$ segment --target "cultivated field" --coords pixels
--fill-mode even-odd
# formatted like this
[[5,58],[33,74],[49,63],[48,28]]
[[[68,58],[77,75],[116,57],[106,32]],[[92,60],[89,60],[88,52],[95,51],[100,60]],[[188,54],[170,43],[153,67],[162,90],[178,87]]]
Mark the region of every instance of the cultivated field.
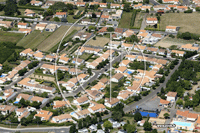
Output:
[[45,32],[45,31],[43,32],[36,30],[34,31],[30,34],[25,37],[20,41],[17,43],[17,46],[22,46],[26,48],[35,48],[39,45],[51,34],[53,33],[49,32]]
[[130,26],[132,15],[134,13],[130,12],[123,12],[122,17],[119,23],[119,26],[117,27],[122,28],[130,28]]
[[176,26],[180,26],[180,32],[188,32],[186,31],[193,33],[200,34],[200,29],[199,25],[200,19],[200,13],[196,12],[192,13],[167,13],[162,15],[161,17],[160,28],[161,30],[165,30],[166,26],[171,25]]
[[194,43],[196,41],[192,40],[188,40],[190,41],[181,39],[174,38],[168,37],[169,36],[166,37],[157,43],[156,42],[155,46],[159,46],[163,47],[168,48],[173,45],[181,46],[182,45],[190,43]]
[[134,27],[139,27],[137,28],[141,27],[142,21],[145,14],[146,13],[137,12],[136,19],[135,17]]
[[91,39],[86,45],[96,46],[103,47],[105,47],[103,46],[109,42],[109,38],[103,37],[96,37],[96,40]]
[[16,33],[1,31],[0,29],[0,42],[11,42],[16,43],[23,38],[24,34],[22,33]]
[[[68,30],[69,26],[62,26],[54,32],[45,40],[40,44],[37,48],[43,51],[48,51],[61,40],[67,30]],[[82,28],[80,27],[72,27],[68,33],[67,32],[66,36],[72,32],[74,30],[79,30]]]

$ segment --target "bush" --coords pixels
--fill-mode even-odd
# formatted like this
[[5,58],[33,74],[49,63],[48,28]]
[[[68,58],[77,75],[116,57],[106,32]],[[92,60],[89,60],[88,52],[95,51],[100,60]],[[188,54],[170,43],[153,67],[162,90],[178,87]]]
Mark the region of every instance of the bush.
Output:
[[137,10],[133,10],[133,12],[130,25],[132,28],[134,25],[135,19],[137,14]]

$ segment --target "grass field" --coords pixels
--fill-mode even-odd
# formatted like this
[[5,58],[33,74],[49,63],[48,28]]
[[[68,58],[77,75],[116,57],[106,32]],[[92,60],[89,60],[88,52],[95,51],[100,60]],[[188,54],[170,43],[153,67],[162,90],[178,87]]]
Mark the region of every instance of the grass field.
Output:
[[163,47],[168,48],[173,45],[181,46],[182,45],[190,43],[194,43],[196,41],[192,40],[185,40],[181,39],[173,38],[166,36],[168,37],[166,37],[157,43],[156,42],[155,46],[159,46]]
[[101,37],[96,37],[96,40],[91,39],[86,45],[96,46],[103,47],[104,47],[104,45],[108,43],[110,39],[109,38]]
[[141,27],[142,21],[145,14],[146,13],[137,12],[136,19],[135,17],[134,27]]
[[166,26],[171,25],[176,26],[180,26],[180,32],[188,32],[186,31],[193,33],[200,34],[200,29],[199,25],[200,17],[200,13],[196,12],[192,13],[167,13],[161,16],[160,28],[161,30],[165,30]]
[[117,27],[122,28],[130,28],[130,26],[132,15],[134,13],[130,12],[123,12],[122,17],[119,23],[119,26]]
[[26,48],[35,48],[43,42],[48,36],[52,34],[51,32],[45,32],[45,31],[41,33],[40,31],[36,30],[34,31],[30,34],[25,37],[20,41],[17,43],[17,46],[22,46]]
[[[45,40],[40,44],[37,48],[44,51],[48,51],[58,43],[62,38],[67,30],[68,30],[69,26],[62,26],[53,33]],[[70,34],[73,30],[79,30],[82,28],[80,27],[72,27],[68,33],[67,32],[66,36]]]
[[87,53],[82,54],[84,55],[79,56],[79,58],[84,60],[88,59],[91,54]]
[[22,33],[16,33],[1,31],[0,29],[0,42],[11,42],[16,43],[23,38],[24,34]]

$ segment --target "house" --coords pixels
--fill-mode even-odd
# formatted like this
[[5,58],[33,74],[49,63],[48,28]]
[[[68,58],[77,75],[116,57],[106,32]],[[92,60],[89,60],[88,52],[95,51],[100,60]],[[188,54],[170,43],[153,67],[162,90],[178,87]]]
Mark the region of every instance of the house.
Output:
[[42,1],[31,0],[33,1],[29,2],[32,4],[30,5],[37,6],[41,6],[42,5]]
[[166,26],[166,28],[165,32],[172,33],[177,33],[180,27],[174,26]]
[[120,73],[116,73],[111,79],[112,82],[118,82],[125,77],[124,76],[124,75]]
[[55,61],[56,57],[56,55],[54,54],[48,54],[47,56],[46,54],[45,60],[52,62]]
[[82,105],[88,103],[89,103],[90,100],[85,96],[84,97],[80,97],[78,98],[73,100],[73,103],[77,105]]
[[134,34],[134,31],[129,29],[127,30],[123,33],[123,37],[129,37]]
[[105,88],[105,84],[104,83],[103,84],[101,80],[100,82],[99,82],[91,88],[91,90],[95,90],[100,91],[104,89]]
[[187,9],[188,11],[188,7],[186,6],[177,6],[176,9],[182,12],[186,11]]
[[128,59],[129,61],[133,61],[138,57],[136,55],[126,55],[126,59]]
[[131,62],[130,60],[122,60],[120,64],[119,63],[120,68],[121,66],[125,66],[128,67]]
[[[77,34],[73,36],[73,40],[80,39],[78,40],[84,41],[88,39],[92,36],[92,33],[84,32],[78,32]],[[86,48],[81,48],[84,49]]]
[[125,66],[121,66],[115,69],[116,73],[126,73],[127,69],[127,67]]
[[81,23],[86,25],[92,23],[91,20],[92,19],[83,19],[82,18]]
[[32,51],[32,49],[28,48],[26,49],[21,52],[20,51],[20,56],[26,56],[31,55],[35,52]]
[[164,3],[169,3],[178,4],[179,2],[179,0],[162,0],[163,3],[166,4]]
[[195,47],[191,44],[184,44],[186,45],[181,45],[180,49],[182,50],[189,51],[197,51],[198,52],[199,51],[199,47]]
[[30,111],[29,113],[28,109],[24,108],[20,108],[16,110],[16,116],[18,117],[18,121],[21,121],[22,118],[26,118],[30,115]]
[[55,65],[48,64],[44,64],[39,68],[44,69],[43,72],[43,74],[50,74],[48,73],[53,74],[54,74],[56,70],[56,69]]
[[27,28],[29,24],[27,23],[19,22],[18,24],[18,28]]
[[102,104],[96,104],[96,105],[88,108],[88,109],[93,115],[95,113],[100,112],[100,113],[105,111],[106,109],[106,107]]
[[67,12],[56,12],[56,13],[53,17],[53,18],[57,17],[61,19],[62,18],[66,18],[67,16]]
[[144,52],[144,49],[145,51],[147,47],[144,45],[145,46],[141,45],[134,45],[134,50]]
[[85,7],[86,3],[85,5],[85,2],[76,2],[76,5],[79,7]]
[[177,97],[177,92],[168,92],[167,95],[167,101],[174,102],[176,101]]
[[127,90],[123,90],[121,91],[120,91],[117,97],[119,100],[126,100],[131,96],[132,96],[133,93]]
[[35,16],[35,12],[29,9],[26,9],[24,12],[25,16],[34,17]]
[[148,25],[154,25],[158,23],[158,22],[157,18],[147,18],[146,23]]
[[140,9],[144,11],[146,11],[148,9],[150,12],[151,6],[149,6],[143,5],[143,7],[142,5]]
[[101,83],[104,85],[107,85],[109,82],[110,81],[106,78],[103,78],[98,82]]
[[72,63],[78,65],[78,66],[84,63],[85,61],[82,59],[78,58],[74,58],[72,61]]
[[169,101],[162,99],[160,99],[160,104],[158,105],[165,107],[169,107],[167,106],[171,103]]
[[21,28],[17,31],[20,33],[25,33],[27,35],[31,33],[32,31],[32,29],[27,29]]
[[62,115],[52,117],[51,123],[52,122],[53,123],[58,123],[69,122],[73,121],[72,117],[68,114],[60,114]]
[[42,30],[40,31],[44,30],[47,25],[47,23],[40,23],[35,26],[35,30]]
[[88,12],[86,15],[86,17],[89,17],[87,18],[92,17],[93,14],[95,14],[97,18],[100,18],[101,16],[101,12]]
[[45,31],[54,32],[57,28],[57,24],[48,24],[45,29]]
[[107,7],[107,3],[99,3],[99,6],[105,8]]
[[70,104],[70,102],[68,101],[53,101],[53,109],[55,109],[64,107],[68,107]]
[[13,22],[11,21],[0,21],[0,26],[2,26],[6,28],[11,28],[13,26]]
[[121,47],[127,50],[132,50],[134,45],[132,44],[122,43]]
[[90,117],[91,113],[88,109],[85,109],[83,110],[72,112],[69,114],[77,119],[81,119],[87,117],[89,115]]
[[70,58],[67,57],[67,54],[62,54],[59,59],[59,62],[65,64],[69,62]]
[[3,116],[4,114],[4,116],[9,114],[13,112],[17,109],[17,107],[8,105],[0,105],[0,111]]
[[54,5],[56,1],[46,1],[46,3],[42,6],[40,7],[48,9],[50,6]]
[[88,95],[90,100],[98,101],[103,98],[104,95],[99,91],[97,90],[86,90],[86,92]]
[[186,52],[185,51],[173,50],[170,52],[175,54],[175,56],[178,56],[183,57],[184,56]]
[[121,42],[119,41],[111,41],[107,44],[111,47],[118,48],[121,44]]
[[13,98],[17,95],[16,91],[15,93],[13,89],[7,89],[3,92],[3,96],[2,99],[6,99],[4,100],[8,101]]
[[101,16],[101,20],[104,21],[109,21],[110,16],[108,15],[106,15],[102,14]]
[[111,108],[115,106],[120,103],[120,100],[116,98],[110,98],[112,99],[106,98],[105,101],[104,105],[107,107]]
[[156,53],[160,50],[157,48],[151,47],[147,47],[146,51],[149,52],[151,52],[153,54],[158,54]]
[[134,93],[139,94],[142,90],[140,86],[140,83],[134,83],[133,86],[129,86],[128,85],[127,90]]
[[111,3],[110,8],[116,9],[114,8],[120,8],[120,4],[112,4]]
[[176,114],[176,118],[182,119],[182,120],[195,122],[199,116],[200,115],[195,113],[191,113],[188,111],[183,111],[177,110]]
[[49,121],[53,115],[53,113],[49,111],[43,110],[37,111],[37,114],[34,115],[34,118],[39,117],[41,118],[41,121]]
[[33,55],[34,58],[40,61],[45,58],[44,52],[43,54],[42,52],[38,50],[39,51],[36,51]]
[[104,27],[100,29],[97,33],[101,35],[104,35],[105,32],[107,32],[107,27]]

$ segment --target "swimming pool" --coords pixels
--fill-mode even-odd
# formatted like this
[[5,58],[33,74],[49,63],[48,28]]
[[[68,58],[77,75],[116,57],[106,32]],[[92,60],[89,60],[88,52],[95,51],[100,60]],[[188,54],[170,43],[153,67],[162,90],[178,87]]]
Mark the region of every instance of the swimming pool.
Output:
[[71,112],[70,115],[74,115],[75,112]]
[[126,81],[126,84],[130,84],[130,81]]
[[187,122],[183,122],[175,121],[173,123],[179,126],[185,126],[189,127],[193,125],[192,124]]
[[130,74],[133,72],[129,71],[126,73]]
[[5,77],[5,75],[1,75],[0,77],[3,78],[1,77]]
[[19,102],[20,101],[15,101],[14,104],[18,104]]
[[153,68],[154,67],[150,65],[149,68]]

